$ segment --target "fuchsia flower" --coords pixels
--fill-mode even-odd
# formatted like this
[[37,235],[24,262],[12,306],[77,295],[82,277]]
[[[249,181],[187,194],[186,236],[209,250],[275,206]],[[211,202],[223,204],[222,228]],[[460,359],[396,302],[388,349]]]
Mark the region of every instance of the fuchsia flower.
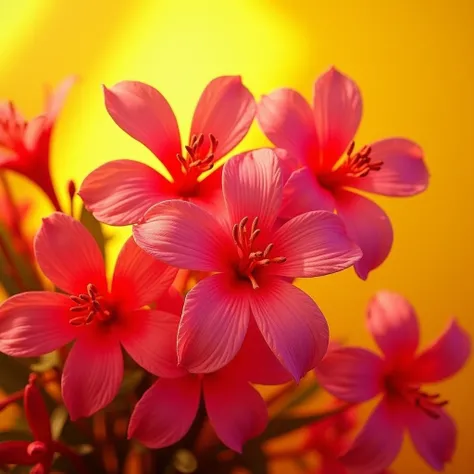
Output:
[[300,215],[279,227],[275,224],[282,203],[282,181],[279,160],[272,150],[263,149],[234,157],[224,165],[222,186],[226,209],[221,215],[214,216],[192,203],[177,200],[158,203],[147,212],[142,223],[133,227],[134,237],[139,246],[155,257],[176,267],[205,272],[219,272],[200,281],[187,295],[178,334],[178,362],[192,373],[205,373],[214,372],[228,364],[235,356],[242,344],[250,321],[254,320],[268,345],[294,378],[298,379],[315,365],[326,352],[328,341],[328,327],[324,317],[317,306],[308,295],[285,280],[285,278],[321,276],[347,268],[360,258],[360,249],[346,236],[343,224],[337,216],[325,211],[315,211]]
[[167,199],[181,199],[193,201],[201,205],[218,206],[221,199],[221,168],[203,179],[201,174],[212,169],[217,161],[238,145],[245,136],[253,121],[256,111],[255,99],[243,84],[239,76],[223,76],[212,80],[205,89],[197,105],[192,122],[189,140],[183,151],[176,117],[166,99],[153,87],[139,82],[125,81],[119,83],[110,89],[104,88],[106,108],[113,119],[124,131],[147,147],[165,166],[172,178],[171,183],[150,166],[131,160],[119,160],[106,163],[94,171],[84,180],[79,193],[88,208],[98,220],[111,225],[125,225],[137,223],[152,205]]
[[[119,388],[123,374],[122,346],[139,365],[152,373],[170,377],[181,374],[173,365],[166,361],[163,354],[175,349],[176,316],[160,309],[172,307],[167,292],[178,270],[157,261],[138,248],[131,238],[125,243],[117,261],[110,291],[107,285],[104,263],[99,247],[84,226],[69,216],[56,212],[43,221],[34,243],[37,262],[46,276],[67,294],[44,291],[28,292],[12,296],[0,306],[0,351],[12,356],[23,357],[39,356],[61,347],[75,339],[64,368],[62,380],[62,391],[64,400],[72,419],[90,415],[111,402]],[[158,310],[141,309],[144,305],[158,301]]]
[[357,151],[353,140],[360,123],[362,114],[362,98],[358,87],[353,81],[332,67],[314,83],[313,109],[298,92],[290,89],[280,89],[262,98],[258,108],[257,118],[264,133],[276,146],[287,149],[291,158],[298,162],[297,168],[286,185],[287,200],[284,211],[290,217],[309,210],[320,209],[335,210],[344,221],[348,232],[361,247],[364,256],[354,265],[359,278],[366,279],[369,272],[379,266],[386,259],[392,246],[393,234],[389,218],[375,203],[361,195],[360,190],[388,196],[411,196],[426,190],[429,178],[421,148],[413,142],[403,138],[390,138],[376,142]]
[[64,80],[56,90],[48,95],[44,113],[27,122],[11,102],[0,104],[0,168],[8,169],[21,174],[37,184],[49,198],[56,210],[61,210],[53,185],[49,168],[51,137],[56,120],[68,93],[76,78],[71,77]]
[[404,429],[408,429],[415,447],[419,454],[436,470],[442,470],[445,463],[450,461],[455,448],[456,434],[455,424],[443,408],[448,403],[441,399],[439,394],[430,394],[422,390],[422,384],[437,382],[453,375],[462,368],[470,354],[470,337],[454,320],[437,341],[420,353],[416,355],[419,339],[419,329],[414,309],[405,299],[395,293],[379,292],[369,305],[367,322],[369,329],[383,353],[383,358],[362,348],[351,347],[335,349],[329,352],[317,368],[318,379],[325,389],[343,401],[358,403],[371,399],[379,394],[384,396],[349,450],[341,459],[353,473],[370,474],[380,472],[391,464],[401,448]]

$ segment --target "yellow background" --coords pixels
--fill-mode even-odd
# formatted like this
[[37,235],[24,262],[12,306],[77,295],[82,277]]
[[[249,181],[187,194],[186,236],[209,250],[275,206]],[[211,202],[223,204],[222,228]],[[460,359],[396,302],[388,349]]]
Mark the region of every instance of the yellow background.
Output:
[[[30,0],[0,0],[0,98],[12,98],[28,117],[41,111],[43,84],[55,84],[69,74],[78,74],[82,79],[72,93],[57,128],[53,151],[54,178],[65,204],[66,179],[73,177],[79,182],[93,167],[115,158],[137,158],[154,165],[152,154],[117,128],[104,109],[100,84],[111,85],[122,79],[137,79],[155,85],[171,102],[186,137],[193,108],[204,85],[218,74],[240,74],[256,98],[282,85],[296,88],[310,99],[313,79],[332,63],[354,78],[363,90],[365,111],[358,144],[393,135],[408,136],[422,145],[432,177],[428,192],[418,197],[405,199],[377,199],[392,218],[396,241],[388,261],[365,282],[359,281],[352,271],[300,283],[316,300],[327,316],[334,336],[343,337],[350,343],[374,347],[364,328],[364,308],[371,295],[380,288],[402,292],[418,307],[424,344],[438,335],[450,316],[454,314],[469,331],[474,332],[474,187],[474,81],[474,22],[473,3],[468,0],[401,0],[394,2],[371,0],[238,0],[234,1],[122,0]],[[472,442],[474,382],[472,361],[456,379],[443,383],[441,391],[459,425],[459,447],[448,473],[469,474],[474,464],[474,451]],[[400,474],[421,474],[431,472],[415,454],[408,440],[393,470]],[[266,144],[256,125],[240,149]],[[47,202],[36,192],[37,216],[50,212]],[[34,189],[24,180],[15,180],[16,194],[27,194]],[[128,231],[122,228],[110,249],[114,254]]]

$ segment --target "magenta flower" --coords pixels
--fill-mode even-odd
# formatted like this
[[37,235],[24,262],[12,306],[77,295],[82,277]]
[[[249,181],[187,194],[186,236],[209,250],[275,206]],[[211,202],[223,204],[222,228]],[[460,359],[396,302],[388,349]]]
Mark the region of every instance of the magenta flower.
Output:
[[[62,390],[64,401],[72,419],[90,415],[108,404],[117,393],[123,376],[122,346],[138,364],[150,372],[170,377],[181,374],[175,367],[166,361],[163,354],[176,345],[173,333],[177,327],[176,316],[160,309],[170,307],[167,292],[178,270],[157,261],[138,248],[131,238],[125,243],[117,261],[110,291],[107,284],[103,259],[98,246],[84,226],[69,216],[57,212],[45,219],[35,239],[35,253],[38,264],[47,277],[67,294],[42,291],[21,293],[11,297],[0,306],[0,351],[12,356],[23,357],[39,356],[61,347],[75,339],[75,343],[69,354],[63,371]],[[140,309],[145,305],[158,300],[158,310]]]
[[215,372],[229,363],[241,347],[250,321],[254,319],[266,342],[290,373],[297,379],[313,367],[326,352],[328,341],[328,328],[324,317],[317,306],[308,295],[285,280],[285,278],[321,276],[347,268],[360,258],[360,250],[346,235],[342,221],[334,214],[324,211],[313,211],[298,216],[279,227],[275,225],[282,203],[282,181],[279,160],[272,150],[263,149],[234,157],[224,165],[222,187],[226,207],[220,215],[214,216],[192,203],[176,200],[159,203],[147,212],[142,223],[133,227],[134,236],[138,245],[155,257],[171,265],[192,270],[217,273],[202,280],[187,294],[178,334],[178,362],[192,373]]
[[370,271],[378,267],[387,257],[392,247],[393,235],[390,220],[381,208],[372,201],[361,195],[360,190],[388,196],[412,196],[425,190],[428,184],[429,175],[423,160],[423,153],[418,145],[404,138],[388,138],[357,149],[353,141],[362,117],[362,98],[358,87],[353,81],[332,67],[314,83],[313,109],[298,92],[290,89],[280,89],[262,98],[258,108],[257,118],[264,133],[276,146],[286,149],[291,157],[297,160],[299,169],[294,172],[286,186],[287,198],[284,211],[290,217],[309,210],[320,209],[335,210],[344,221],[348,232],[361,248],[364,256],[353,266],[360,278],[366,279]]
[[79,193],[87,207],[97,219],[111,225],[125,225],[137,223],[151,206],[161,201],[173,198],[193,201],[201,205],[218,206],[221,200],[221,168],[203,179],[201,174],[212,169],[217,161],[238,145],[245,136],[253,121],[256,111],[255,99],[243,84],[239,76],[223,76],[212,80],[205,89],[197,105],[192,122],[188,143],[183,149],[175,115],[165,98],[154,87],[138,82],[122,81],[110,89],[104,88],[106,109],[120,128],[147,147],[165,166],[172,178],[171,183],[150,166],[131,160],[119,160],[106,163],[94,171],[84,180]]
[[382,393],[383,397],[349,450],[341,459],[354,473],[368,474],[380,472],[391,464],[401,448],[404,429],[408,429],[415,448],[430,466],[439,471],[451,460],[455,448],[456,430],[454,422],[443,408],[447,403],[438,393],[430,394],[421,389],[423,384],[438,382],[453,375],[462,368],[470,354],[470,336],[453,320],[439,339],[421,353],[416,354],[419,341],[419,329],[414,309],[405,299],[395,293],[379,292],[369,305],[367,322],[370,331],[383,353],[382,357],[359,347],[338,348],[329,352],[317,368],[318,380],[329,392],[344,401],[357,403],[369,400]]

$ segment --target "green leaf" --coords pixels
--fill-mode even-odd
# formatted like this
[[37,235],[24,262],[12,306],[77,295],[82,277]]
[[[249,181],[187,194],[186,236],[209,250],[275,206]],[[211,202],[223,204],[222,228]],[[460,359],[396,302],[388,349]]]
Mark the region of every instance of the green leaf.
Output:
[[27,366],[24,365],[19,361],[0,352],[0,387],[8,394],[19,391],[24,388],[28,381],[30,372]]
[[52,438],[55,440],[59,439],[61,435],[65,425],[68,419],[68,413],[64,405],[60,405],[55,408],[51,414],[50,421],[51,419],[51,428]]
[[100,249],[105,261],[105,249],[106,239],[102,227],[101,223],[83,206],[80,217],[80,221],[88,230],[92,235],[96,241]]
[[30,369],[35,372],[44,372],[51,369],[55,367],[60,367],[61,363],[59,355],[59,351],[54,351],[39,357],[37,362],[30,365]]
[[119,390],[118,395],[125,395],[130,393],[134,391],[143,379],[145,372],[142,369],[126,372],[124,376]]

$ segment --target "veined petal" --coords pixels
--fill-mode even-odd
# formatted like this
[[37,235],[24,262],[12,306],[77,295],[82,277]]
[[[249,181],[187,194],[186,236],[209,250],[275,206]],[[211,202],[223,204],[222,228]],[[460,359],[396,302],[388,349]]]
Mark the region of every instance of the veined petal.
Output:
[[52,437],[50,423],[50,416],[48,412],[43,398],[35,382],[35,375],[31,376],[28,384],[26,385],[24,393],[24,408],[27,421],[31,431],[35,439],[47,444],[51,443]]
[[34,248],[37,261],[44,274],[57,286],[66,292],[72,294],[84,293],[88,284],[93,283],[101,294],[107,291],[104,261],[100,249],[92,236],[82,224],[66,214],[56,212],[44,219],[41,226],[35,237]]
[[169,446],[180,440],[188,431],[196,415],[200,401],[201,385],[198,377],[189,375],[188,376],[172,379],[161,378],[149,389],[145,393],[136,405],[131,417],[128,432],[128,437],[137,439],[146,446],[155,449]]
[[195,196],[189,197],[189,201],[203,208],[213,215],[218,216],[225,214],[226,210],[222,190],[222,175],[223,167],[221,166],[215,170],[201,181],[197,183],[198,189]]
[[277,230],[273,238],[274,247],[271,255],[286,257],[286,263],[269,266],[269,271],[280,276],[297,277],[315,277],[335,273],[351,266],[361,258],[361,250],[348,236],[343,221],[336,215],[326,211],[313,211],[294,217]]
[[83,200],[88,210],[100,221],[110,225],[120,226],[134,224],[141,220],[148,209],[157,203],[175,197],[171,184],[155,170],[144,164],[131,160],[116,160],[104,164],[93,171],[85,178],[78,193]]
[[178,362],[192,373],[206,373],[213,372],[223,367],[232,360],[242,345],[248,326],[250,314],[249,291],[253,290],[247,285],[238,287],[238,282],[231,280],[224,274],[216,274],[203,279],[187,294],[178,333]]
[[39,458],[28,455],[28,447],[31,442],[25,441],[6,441],[0,443],[0,466],[6,464],[32,465],[37,463]]
[[218,139],[218,145],[215,154],[215,160],[223,157],[240,143],[247,133],[253,121],[256,111],[255,101],[251,93],[243,84],[240,76],[223,76],[214,79],[206,86],[196,107],[191,127],[191,137],[202,133],[204,137],[203,147],[209,147],[209,134],[213,134]]
[[109,114],[117,125],[130,136],[144,145],[161,161],[173,177],[179,176],[181,172],[181,166],[176,155],[182,151],[179,130],[176,118],[169,104],[161,93],[151,86],[137,81],[121,81],[108,90],[104,85],[105,105]]
[[268,416],[266,404],[259,393],[247,382],[238,379],[234,380],[217,373],[206,375],[203,380],[203,389],[205,404],[209,419],[219,438],[226,446],[241,454],[244,442],[262,433],[267,424]]
[[146,214],[142,223],[134,226],[133,235],[136,242],[141,248],[154,257],[175,267],[199,271],[221,271],[226,269],[228,264],[226,254],[229,247],[235,247],[232,242],[230,232],[225,232],[222,226],[211,214],[192,203],[174,200],[164,202],[153,206]]
[[156,308],[157,310],[173,314],[181,318],[181,315],[184,303],[184,299],[180,292],[172,286],[158,299]]
[[392,226],[388,217],[382,209],[374,202],[360,195],[340,189],[336,194],[336,209],[338,214],[343,220],[347,230],[348,235],[358,244],[362,251],[362,257],[355,265],[356,272],[361,279],[366,280],[368,276],[369,272],[381,265],[389,255],[393,241],[393,231]]
[[19,293],[6,300],[0,307],[0,351],[15,357],[35,357],[51,352],[67,344],[75,337],[76,333],[73,326],[69,324],[71,301],[66,295],[43,291]]

